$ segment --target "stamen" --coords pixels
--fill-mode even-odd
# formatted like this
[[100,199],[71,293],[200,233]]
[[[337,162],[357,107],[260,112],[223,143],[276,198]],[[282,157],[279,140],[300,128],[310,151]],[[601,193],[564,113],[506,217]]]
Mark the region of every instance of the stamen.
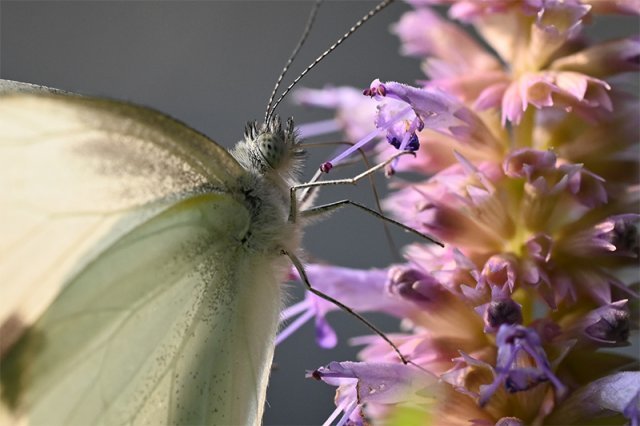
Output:
[[355,409],[356,409],[358,404],[356,400],[353,400],[345,409],[344,414],[340,420],[336,425],[337,426],[344,426],[347,422],[348,421],[350,416]]
[[409,106],[400,111],[396,116],[387,122],[382,124],[375,130],[371,132],[359,141],[344,151],[334,158],[322,164],[320,170],[326,173],[341,160],[345,158],[362,147],[384,131],[388,129],[396,123],[404,118],[405,114],[413,109]]
[[348,156],[376,137],[377,135],[381,133],[381,129],[376,129],[368,134],[362,139],[352,146],[341,153],[333,159],[327,162],[323,163],[323,165],[329,164],[329,167],[327,171],[320,169],[325,173],[331,170],[332,166]]
[[336,408],[329,417],[330,418],[327,418],[323,424],[323,426],[327,426],[331,424],[338,416],[342,411],[344,404],[339,404]]
[[[282,322],[287,320],[308,309],[309,303],[307,300],[303,300],[284,309],[280,316],[280,321]],[[297,276],[291,280],[297,279]]]

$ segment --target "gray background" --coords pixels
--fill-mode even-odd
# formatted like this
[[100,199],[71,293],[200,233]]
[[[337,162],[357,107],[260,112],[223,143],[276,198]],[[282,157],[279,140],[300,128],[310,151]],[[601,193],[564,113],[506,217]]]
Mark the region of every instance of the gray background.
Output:
[[[262,118],[266,101],[277,76],[301,32],[312,1],[265,1],[123,2],[1,1],[0,6],[0,76],[88,94],[128,100],[156,108],[177,118],[208,135],[225,147],[239,140],[246,120]],[[304,378],[304,372],[334,360],[354,360],[356,351],[344,344],[346,336],[369,333],[362,325],[342,313],[333,313],[328,318],[337,329],[344,345],[338,350],[321,350],[316,345],[309,325],[277,348],[264,421],[266,425],[285,424],[320,424],[333,410],[334,388]],[[305,78],[304,85],[310,87],[348,84],[363,88],[374,78],[409,82],[422,77],[416,61],[398,56],[398,41],[387,30],[409,6],[399,1],[366,25]],[[304,245],[310,255],[340,265],[355,267],[385,266],[393,260],[379,223],[361,213],[345,210],[308,229]],[[376,3],[369,1],[328,1],[323,6],[310,39],[294,66],[293,77]],[[321,201],[351,198],[373,205],[366,185],[356,189],[332,188],[321,193]],[[298,124],[329,117],[328,113],[305,110],[285,102],[279,112],[285,116],[294,115]],[[626,27],[605,22],[598,27],[601,31],[622,34],[638,21],[628,19]],[[307,176],[324,160],[327,153],[315,152],[310,156]],[[394,330],[395,323],[375,314],[372,319],[385,330]],[[301,289],[289,288],[290,301],[300,296]],[[412,241],[395,230],[393,235],[400,241]]]
[[[304,27],[312,1],[110,2],[18,2],[2,1],[0,11],[0,77],[35,83],[82,93],[128,100],[156,108],[177,118],[208,135],[224,146],[231,146],[241,137],[245,122],[250,119],[262,119],[266,102],[276,78]],[[322,350],[315,345],[312,327],[307,326],[277,348],[264,424],[321,424],[333,410],[334,387],[303,378],[305,371],[335,360],[354,360],[356,350],[348,348],[343,338],[341,350]],[[387,29],[409,7],[399,1],[372,20],[304,79],[304,86],[321,87],[327,83],[365,87],[375,78],[412,81],[420,77],[417,61],[397,56],[398,41]],[[341,265],[356,267],[385,266],[392,260],[380,224],[362,213],[347,209],[307,229],[304,245],[310,255]],[[322,6],[310,39],[293,67],[292,78],[377,3],[369,1],[328,1]],[[328,315],[340,336],[368,334],[367,330],[355,320],[340,312]],[[368,187],[332,189],[323,192],[320,202],[352,197],[371,205]],[[298,123],[328,118],[331,114],[321,111],[308,111],[284,101],[279,111],[281,115],[293,115]],[[331,151],[312,152],[306,174],[310,175]],[[390,332],[394,327],[382,317],[373,315],[373,320]],[[300,296],[301,290],[291,287],[288,291],[291,300]]]

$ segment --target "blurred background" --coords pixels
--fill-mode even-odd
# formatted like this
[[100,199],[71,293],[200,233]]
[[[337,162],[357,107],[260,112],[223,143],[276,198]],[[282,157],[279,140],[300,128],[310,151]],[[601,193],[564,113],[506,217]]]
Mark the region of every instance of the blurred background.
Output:
[[[209,136],[223,146],[230,147],[240,138],[247,120],[262,119],[266,103],[276,78],[303,30],[312,1],[142,1],[138,2],[88,1],[4,1],[0,2],[0,77],[45,85],[79,93],[125,100],[152,107],[171,115]],[[265,425],[320,425],[333,410],[334,387],[303,378],[306,370],[311,370],[334,360],[354,360],[358,349],[347,346],[348,337],[370,333],[360,323],[342,312],[329,314],[329,321],[337,330],[340,340],[339,349],[325,350],[317,347],[309,324],[277,348],[264,421]],[[370,21],[307,76],[301,86],[318,88],[328,84],[367,87],[374,78],[410,83],[422,77],[417,61],[397,55],[399,43],[388,29],[409,6],[398,1]],[[346,209],[307,229],[304,244],[308,256],[335,264],[358,268],[383,267],[397,260],[399,253],[392,253],[385,239],[381,224],[361,212]],[[292,68],[290,80],[377,3],[370,1],[327,1],[321,9],[311,36]],[[356,188],[328,188],[322,192],[319,203],[349,198],[374,206],[371,192],[365,181]],[[298,125],[328,118],[329,112],[304,109],[286,101],[278,108],[281,115],[294,117]],[[330,150],[310,152],[305,176],[309,177],[330,154]],[[388,318],[372,315],[371,319],[385,331],[394,331],[398,325]],[[628,30],[604,21],[594,30],[621,34]],[[287,285],[290,303],[301,298],[303,289]],[[398,246],[415,240],[392,228]],[[335,134],[330,140],[340,140]]]

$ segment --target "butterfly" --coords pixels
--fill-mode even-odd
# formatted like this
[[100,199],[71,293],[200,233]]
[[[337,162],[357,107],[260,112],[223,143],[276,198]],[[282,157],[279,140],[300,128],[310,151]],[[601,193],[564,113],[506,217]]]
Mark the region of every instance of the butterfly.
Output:
[[[270,157],[268,143],[264,147],[262,160],[240,149],[234,157],[198,133],[160,113],[132,105],[21,86],[32,94],[10,95],[3,111],[3,155],[13,166],[3,179],[3,204],[20,208],[2,211],[3,233],[2,260],[9,265],[1,275],[21,284],[19,294],[3,294],[3,306],[15,306],[18,299],[26,308],[2,313],[3,351],[8,354],[2,370],[3,405],[19,415],[28,412],[35,423],[83,423],[91,414],[110,424],[144,419],[165,423],[256,423],[260,420],[269,361],[273,350],[270,344],[280,306],[278,279],[287,264],[279,249],[294,252],[299,240],[299,226],[272,220],[274,216],[286,218],[290,177],[268,182],[267,189],[257,184],[261,161]],[[211,287],[225,293],[211,282],[253,282],[257,277],[266,283],[257,290],[251,284],[240,290],[248,292],[229,296],[235,301],[260,301],[260,306],[245,306],[238,310],[254,315],[253,324],[261,323],[236,346],[232,337],[212,337],[210,325],[230,324],[241,328],[242,320],[214,317],[225,295],[210,295]],[[261,389],[254,395],[243,394],[242,412],[233,413],[233,403],[209,404],[215,397],[228,402],[239,395],[216,395],[210,372],[220,365],[235,365],[242,364],[219,373],[216,380],[238,380],[243,389]],[[274,135],[287,146],[283,170],[296,163],[298,149],[291,128],[276,121],[248,129],[249,140],[255,140],[264,134]],[[254,217],[255,211],[263,212],[265,199],[275,208],[262,223]],[[232,257],[231,244],[258,255]],[[211,264],[236,266],[234,270],[211,270]],[[229,350],[222,350],[215,340],[224,340]],[[261,247],[256,241],[283,243]],[[246,368],[247,364],[260,366],[256,372]],[[68,368],[80,371],[70,378]],[[229,335],[244,335],[236,328]],[[17,278],[4,273],[18,271]],[[29,399],[38,400],[35,410]],[[45,309],[57,297],[53,308]],[[265,189],[275,192],[265,197]],[[70,306],[81,311],[65,311]]]
[[3,214],[2,274],[4,283],[3,304],[12,310],[2,313],[4,357],[2,367],[3,405],[19,416],[26,413],[34,424],[160,423],[177,424],[257,424],[261,416],[281,301],[279,283],[287,266],[281,250],[296,252],[300,240],[299,227],[287,221],[289,177],[281,175],[301,154],[291,120],[284,128],[277,117],[263,126],[252,124],[232,154],[188,127],[156,111],[120,102],[72,95],[5,81],[7,95],[0,100],[0,156],[14,166],[2,172]]

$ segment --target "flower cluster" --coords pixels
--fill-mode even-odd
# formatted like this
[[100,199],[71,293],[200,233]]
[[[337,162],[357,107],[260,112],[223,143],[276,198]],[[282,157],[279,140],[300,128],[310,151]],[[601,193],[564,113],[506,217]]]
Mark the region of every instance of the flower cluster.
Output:
[[[415,86],[376,80],[365,90],[338,88],[298,91],[297,98],[305,104],[335,109],[337,118],[326,129],[342,128],[355,146],[322,166],[325,171],[365,144],[383,162],[402,149],[417,154],[394,159],[386,172],[413,171],[424,178],[407,183],[395,175],[393,189],[383,206],[398,220],[445,242],[444,248],[415,243],[405,249],[406,262],[383,270],[359,271],[330,266],[310,265],[309,278],[320,290],[361,312],[377,310],[402,319],[403,332],[388,336],[411,363],[403,364],[389,345],[375,335],[356,340],[364,346],[358,362],[334,362],[308,374],[337,388],[336,410],[327,423],[340,416],[339,424],[388,424],[407,411],[437,425],[640,424],[640,380],[637,351],[622,351],[638,321],[640,184],[640,114],[633,84],[639,70],[640,42],[638,35],[615,40],[589,41],[584,28],[604,13],[640,15],[640,3],[632,0],[410,0],[413,7],[395,26],[404,54],[420,57],[426,78]],[[286,310],[286,320],[301,313],[298,323],[315,317],[320,345],[335,346],[337,338],[324,316],[336,308],[310,294],[305,301]],[[449,21],[428,7],[434,3],[449,6]],[[472,26],[484,43],[471,36],[462,26]]]

